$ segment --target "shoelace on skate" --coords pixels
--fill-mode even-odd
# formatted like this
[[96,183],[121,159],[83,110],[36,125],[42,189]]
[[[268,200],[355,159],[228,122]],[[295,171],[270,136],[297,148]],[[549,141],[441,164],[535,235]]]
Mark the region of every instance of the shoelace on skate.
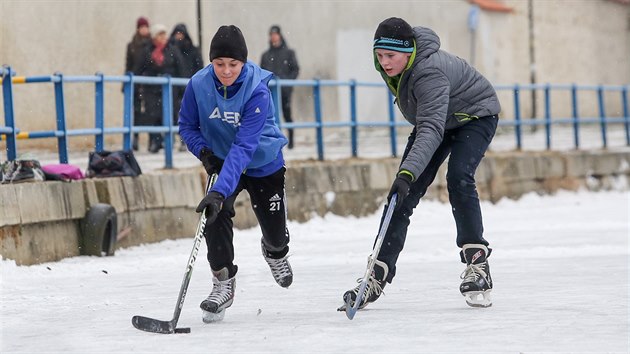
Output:
[[216,303],[220,305],[226,302],[231,297],[232,289],[232,280],[220,281],[213,279],[213,289],[210,295],[205,300],[210,301]]
[[281,279],[292,275],[291,271],[286,260],[286,257],[279,259],[267,258],[266,256],[265,259],[268,264],[275,279]]
[[484,277],[484,278],[487,277],[486,273],[483,269],[482,267],[485,266],[485,261],[484,263],[474,264],[469,264],[459,277],[464,280],[466,282],[472,282],[476,281],[479,277],[480,275]]
[[[368,280],[366,288],[365,293],[362,299],[362,305],[370,298],[372,294],[379,296],[383,293],[383,288],[380,283],[374,277],[370,276]],[[358,294],[361,282],[364,279],[360,278],[356,280],[359,284],[353,290],[356,296]]]

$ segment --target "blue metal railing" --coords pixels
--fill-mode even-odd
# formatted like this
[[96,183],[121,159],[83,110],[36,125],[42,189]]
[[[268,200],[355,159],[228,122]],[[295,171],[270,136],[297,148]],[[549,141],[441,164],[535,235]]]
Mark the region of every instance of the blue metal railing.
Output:
[[[543,126],[545,130],[545,149],[551,149],[551,130],[553,125],[566,124],[571,124],[573,128],[574,149],[580,149],[579,133],[581,124],[599,124],[603,148],[608,147],[608,124],[617,123],[623,123],[625,134],[626,145],[630,146],[630,118],[628,110],[628,89],[630,85],[587,85],[565,84],[535,84],[517,85],[495,85],[496,91],[507,90],[513,91],[514,103],[514,120],[500,120],[499,126],[513,126],[515,131],[516,149],[522,149],[522,126]],[[523,120],[521,114],[520,92],[524,90],[535,91],[542,89],[544,102],[544,115],[542,119],[538,118]],[[551,118],[551,99],[550,90],[561,91],[568,91],[571,95],[571,118]],[[578,91],[592,91],[597,93],[597,102],[599,114],[597,117],[580,117],[578,107]],[[605,92],[620,92],[622,111],[622,117],[607,117],[606,112]]]
[[[122,76],[105,76],[99,72],[93,76],[65,76],[60,73],[48,76],[18,77],[14,76],[9,80],[10,67],[3,67],[1,71],[5,120],[5,126],[0,126],[0,134],[4,135],[0,140],[7,140],[7,159],[12,160],[17,158],[17,152],[16,139],[57,138],[60,163],[68,163],[68,157],[67,138],[73,136],[95,136],[95,151],[102,151],[105,147],[104,136],[108,134],[123,134],[123,149],[130,150],[132,135],[137,132],[166,133],[164,138],[165,150],[165,168],[173,168],[172,148],[173,144],[173,133],[178,132],[178,126],[173,126],[172,115],[172,85],[185,86],[189,79],[164,77],[143,77],[130,75]],[[13,88],[14,83],[22,84],[41,83],[53,83],[55,96],[56,130],[50,131],[39,131],[21,132],[15,123],[14,115]],[[95,115],[94,128],[80,129],[66,129],[64,83],[95,83]],[[163,120],[161,126],[133,126],[133,86],[135,84],[162,85],[163,111]],[[105,82],[114,82],[123,83],[124,102],[123,109],[123,126],[106,128],[104,118],[104,86]]]
[[[95,136],[95,150],[100,151],[105,148],[104,136],[108,134],[123,134],[123,149],[131,149],[133,132],[165,133],[165,168],[173,168],[173,133],[178,132],[178,127],[173,125],[172,114],[172,86],[185,86],[189,79],[164,77],[143,77],[130,74],[122,76],[106,76],[100,73],[90,76],[65,76],[60,73],[48,76],[19,77],[8,67],[1,67],[0,74],[2,81],[4,112],[4,126],[0,125],[0,140],[5,140],[8,160],[17,159],[17,139],[56,138],[58,143],[59,162],[68,163],[67,138],[73,136]],[[360,127],[389,127],[391,155],[397,156],[397,127],[409,125],[406,121],[396,119],[393,97],[383,83],[350,81],[316,80],[271,80],[270,85],[278,114],[277,118],[280,128],[315,129],[318,160],[324,160],[324,128],[350,128],[350,155],[358,157],[358,136]],[[573,144],[577,150],[580,146],[579,133],[581,124],[599,124],[603,148],[608,146],[608,124],[623,123],[625,131],[626,145],[630,145],[630,116],[628,104],[628,86],[599,85],[516,84],[494,86],[497,91],[512,91],[514,107],[513,119],[500,119],[499,126],[514,127],[516,149],[522,149],[523,126],[544,126],[546,148],[551,149],[552,126],[560,124],[570,124],[573,129]],[[23,132],[16,125],[12,87],[14,83],[26,84],[35,83],[53,83],[55,96],[56,130]],[[94,128],[78,129],[67,129],[65,112],[64,83],[94,83],[95,103]],[[163,119],[161,126],[133,126],[133,96],[134,84],[162,85]],[[314,122],[283,123],[281,117],[280,93],[283,86],[295,86],[311,87],[314,111]],[[359,119],[357,109],[357,87],[382,87],[386,96],[388,119],[381,122],[366,122]],[[325,87],[349,87],[349,121],[326,121],[323,117],[321,91]],[[104,83],[123,83],[123,127],[105,127],[104,114]],[[523,119],[521,97],[523,91],[543,91],[544,113],[542,118]],[[551,101],[551,91],[568,91],[571,96],[571,118],[552,118]],[[597,93],[598,117],[580,117],[578,107],[578,91],[592,91]],[[621,96],[622,117],[608,117],[606,112],[605,93],[611,91],[619,91]]]

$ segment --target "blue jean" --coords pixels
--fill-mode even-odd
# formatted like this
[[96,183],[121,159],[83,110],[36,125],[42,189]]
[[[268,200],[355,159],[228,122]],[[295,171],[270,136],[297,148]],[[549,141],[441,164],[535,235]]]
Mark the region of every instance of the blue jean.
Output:
[[[461,248],[464,244],[479,244],[490,245],[483,237],[483,229],[482,216],[475,181],[475,172],[489,145],[495,133],[498,121],[498,115],[480,118],[455,129],[446,131],[442,142],[436,150],[423,172],[411,186],[409,194],[403,201],[401,207],[394,211],[379,254],[377,258],[387,264],[389,269],[387,281],[391,283],[396,271],[396,264],[398,257],[404,246],[408,228],[413,210],[418,204],[435,178],[439,168],[449,155],[447,178],[447,188],[450,202],[457,229],[457,246]],[[402,160],[405,159],[414,142],[416,133],[414,128],[409,138]]]

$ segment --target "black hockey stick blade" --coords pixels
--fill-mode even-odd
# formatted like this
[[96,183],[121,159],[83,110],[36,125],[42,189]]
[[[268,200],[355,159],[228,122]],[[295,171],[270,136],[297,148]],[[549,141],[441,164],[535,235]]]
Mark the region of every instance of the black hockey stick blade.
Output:
[[[135,328],[148,332],[164,334],[179,333],[190,333],[190,328],[176,328],[179,319],[185,298],[192,273],[194,263],[195,263],[200,244],[203,238],[203,234],[206,224],[205,209],[201,214],[194,240],[193,248],[189,257],[183,281],[180,290],[172,320],[168,321],[163,321],[142,316],[132,316],[132,323]],[[208,175],[206,186],[206,194],[215,182],[218,174]]]
[[171,334],[175,332],[175,328],[176,324],[172,321],[163,321],[142,316],[133,316],[132,321],[133,326],[138,329],[141,330],[154,333],[167,334]]

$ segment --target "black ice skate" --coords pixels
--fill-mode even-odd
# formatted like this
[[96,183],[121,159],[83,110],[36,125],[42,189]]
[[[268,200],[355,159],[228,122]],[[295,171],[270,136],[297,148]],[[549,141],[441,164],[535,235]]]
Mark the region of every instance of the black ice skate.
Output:
[[[367,283],[367,285],[358,309],[362,309],[371,303],[377,300],[383,292],[383,289],[387,283],[385,279],[386,279],[388,272],[388,267],[383,261],[375,260],[374,268]],[[338,308],[338,311],[346,311],[346,306],[354,306],[359,290],[360,284],[364,279],[360,278],[356,281],[359,283],[354,289],[349,290],[344,293],[343,298],[345,304]]]
[[481,244],[467,244],[463,246],[461,253],[462,259],[467,263],[467,267],[460,276],[463,280],[460,286],[460,291],[465,298],[468,305],[474,307],[489,307],[493,304],[490,295],[493,286],[490,272],[490,268],[487,259],[489,252],[486,246]]
[[272,274],[277,284],[284,288],[288,288],[292,283],[293,278],[293,274],[292,269],[288,260],[288,254],[280,258],[274,258],[272,254],[266,250],[265,247],[261,240],[261,247],[263,256],[265,260],[269,266]]
[[213,271],[213,288],[211,294],[199,305],[203,311],[202,321],[206,323],[210,323],[222,320],[225,314],[225,309],[232,305],[235,291],[235,277],[229,278],[228,269],[223,267],[220,271]]

